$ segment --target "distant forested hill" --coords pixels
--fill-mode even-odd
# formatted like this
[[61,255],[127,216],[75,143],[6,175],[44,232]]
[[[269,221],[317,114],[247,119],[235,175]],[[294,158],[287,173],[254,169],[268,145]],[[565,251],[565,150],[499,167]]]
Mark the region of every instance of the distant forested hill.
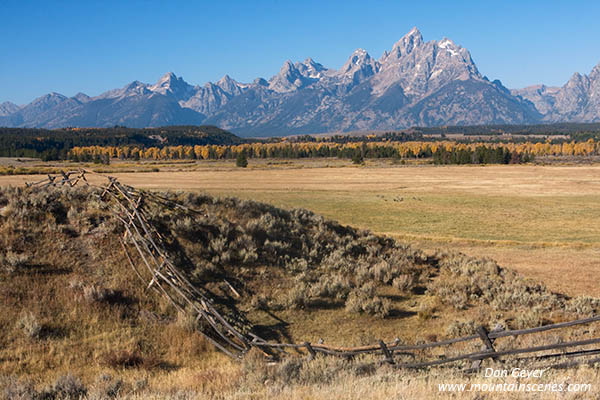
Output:
[[110,146],[133,145],[143,147],[159,146],[198,145],[231,145],[240,144],[247,141],[231,133],[214,126],[171,126],[167,127],[138,129],[122,127],[104,128],[78,128],[53,130],[22,128],[0,128],[0,157],[39,157],[46,160],[57,159],[65,159],[68,151],[75,146]]
[[511,125],[507,124],[499,125],[450,126],[428,127],[417,127],[406,130],[413,133],[425,135],[440,134],[461,134],[469,136],[472,135],[500,135],[504,134],[519,135],[567,135],[575,139],[582,137],[587,134],[591,137],[598,137],[600,134],[600,123],[554,123],[550,124],[524,125]]

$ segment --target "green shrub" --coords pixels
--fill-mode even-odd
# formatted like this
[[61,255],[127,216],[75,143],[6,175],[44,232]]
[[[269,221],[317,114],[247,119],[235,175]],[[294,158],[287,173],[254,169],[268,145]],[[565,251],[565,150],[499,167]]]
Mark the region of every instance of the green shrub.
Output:
[[243,150],[242,152],[241,152],[237,155],[236,162],[236,166],[238,167],[245,168],[248,166],[248,162],[246,154]]

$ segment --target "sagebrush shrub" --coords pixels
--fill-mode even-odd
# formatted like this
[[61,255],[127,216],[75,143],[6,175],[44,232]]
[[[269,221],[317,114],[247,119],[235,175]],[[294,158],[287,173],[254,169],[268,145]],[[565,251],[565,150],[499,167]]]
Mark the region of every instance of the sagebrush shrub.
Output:
[[18,328],[22,330],[25,335],[29,338],[34,339],[40,339],[43,329],[43,325],[39,321],[37,317],[31,312],[25,311],[21,315],[17,323]]
[[304,308],[309,305],[310,297],[308,290],[305,286],[301,284],[297,284],[289,290],[286,300],[286,305],[291,308],[296,309]]
[[392,286],[393,286],[399,290],[405,292],[407,292],[414,288],[415,284],[415,279],[414,275],[408,274],[402,274],[394,278],[392,282]]
[[52,390],[55,398],[66,400],[78,400],[84,397],[87,393],[87,389],[82,383],[80,379],[70,374],[68,374],[58,378],[54,384]]
[[124,383],[121,379],[115,378],[108,374],[102,374],[96,378],[96,381],[87,398],[89,400],[104,400],[117,398],[123,388]]
[[0,254],[0,266],[7,272],[12,273],[23,267],[27,266],[30,260],[30,256],[24,253],[19,253],[8,250],[5,255]]
[[528,282],[514,272],[501,268],[494,262],[490,260],[480,260],[460,254],[444,256],[440,261],[440,276],[436,279],[430,281],[427,286],[427,292],[439,298],[442,303],[450,305],[458,309],[464,309],[469,307],[470,303],[488,304],[495,310],[508,311],[517,309],[530,308],[535,306],[542,307],[547,310],[564,307],[564,299],[560,296],[550,292],[542,285]]
[[587,296],[581,296],[571,300],[567,304],[566,310],[569,312],[573,312],[585,316],[592,316],[596,314],[600,311],[600,299],[594,298]]
[[0,393],[2,398],[8,400],[30,400],[37,399],[39,396],[33,385],[30,381],[26,381],[13,376],[0,376]]
[[532,328],[537,327],[542,325],[543,321],[544,314],[542,310],[538,307],[531,308],[532,309],[517,313],[513,323],[511,324],[513,328],[518,329]]
[[454,321],[449,324],[446,329],[446,334],[450,337],[454,338],[459,337],[469,336],[475,334],[480,324],[473,320],[468,320],[464,321]]
[[347,311],[358,313],[365,313],[369,315],[375,315],[384,318],[389,315],[391,308],[391,301],[386,298],[381,298],[369,293],[369,290],[363,290],[361,289],[352,291],[348,296],[345,305]]
[[91,302],[104,302],[108,300],[115,295],[114,290],[106,288],[96,285],[92,284],[93,285],[88,285],[83,287],[83,297],[86,301]]
[[299,371],[297,378],[297,383],[304,385],[317,385],[330,383],[345,371],[352,369],[351,364],[345,360],[337,357],[327,357],[322,355],[318,355],[313,359],[303,363]]

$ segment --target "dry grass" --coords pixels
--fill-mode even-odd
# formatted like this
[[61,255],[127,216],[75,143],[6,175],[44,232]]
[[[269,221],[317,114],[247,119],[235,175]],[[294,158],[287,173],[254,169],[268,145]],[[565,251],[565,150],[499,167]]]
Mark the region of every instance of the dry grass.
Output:
[[[369,399],[373,400],[396,399],[426,399],[433,398],[478,400],[483,398],[500,399],[527,399],[531,398],[548,399],[594,399],[600,395],[598,369],[585,367],[566,371],[545,371],[541,378],[516,378],[512,377],[488,378],[482,373],[467,375],[455,370],[431,370],[426,373],[414,371],[399,371],[386,367],[376,369],[363,362],[349,363],[337,360],[319,358],[308,363],[287,362],[276,366],[266,366],[258,364],[217,366],[204,370],[183,370],[149,381],[147,376],[115,378],[109,374],[100,374],[89,385],[82,385],[78,379],[69,375],[57,378],[56,383],[37,389],[41,393],[87,394],[92,399],[109,399],[114,398],[126,400],[157,399],[176,400],[189,399],[254,400],[261,399],[288,400]],[[440,384],[493,385],[543,385],[548,385],[547,391],[538,392],[500,391],[476,390],[461,392],[440,391]],[[5,394],[11,395],[11,399],[19,398],[28,399],[27,393],[36,393],[35,387],[23,380],[10,380],[5,383]],[[567,384],[591,384],[591,387],[578,392],[566,392]],[[20,398],[16,394],[26,394]],[[562,385],[563,391],[558,391]]]
[[[121,180],[141,188],[198,190],[217,195],[230,195],[262,201],[286,208],[303,207],[338,221],[414,242],[429,249],[437,248],[459,250],[477,256],[489,255],[507,266],[545,283],[552,289],[573,295],[600,295],[597,287],[590,278],[597,275],[600,265],[597,260],[600,252],[600,226],[591,222],[600,218],[600,185],[597,178],[600,169],[599,165],[507,166],[442,166],[399,167],[383,161],[370,160],[365,167],[356,167],[345,161],[335,160],[271,160],[245,170],[234,168],[233,162],[211,161],[198,164],[197,171],[138,174],[116,174]],[[0,184],[22,184],[38,177],[0,176]],[[569,281],[561,278],[566,274],[570,275]]]
[[[353,366],[339,370],[333,379],[305,384],[296,379],[294,385],[248,383],[243,369],[215,352],[160,301],[148,297],[124,265],[116,242],[104,238],[86,222],[86,210],[68,211],[73,227],[81,235],[74,240],[72,232],[49,225],[53,236],[29,236],[20,234],[18,220],[3,225],[2,245],[11,242],[13,254],[22,254],[27,243],[36,240],[35,252],[23,263],[15,263],[15,271],[2,271],[2,279],[10,279],[11,285],[2,285],[0,325],[7,327],[0,341],[0,375],[15,375],[32,382],[38,391],[74,371],[92,394],[101,380],[108,389],[118,387],[121,398],[278,398],[299,399],[353,398],[426,398],[438,395],[437,384],[450,380],[482,382],[482,377],[467,377],[445,370],[432,370],[427,374],[384,370],[358,377]],[[433,252],[438,247],[466,250],[468,254],[491,256],[556,290],[570,294],[599,295],[595,282],[600,227],[590,223],[599,217],[597,167],[535,167],[531,166],[374,168],[364,167],[324,168],[265,168],[242,171],[221,166],[219,171],[173,172],[116,175],[124,182],[147,188],[182,188],[267,201],[280,206],[308,208],[341,221],[413,241]],[[429,296],[413,298],[397,286],[378,290],[377,295],[390,299],[392,308],[406,312],[384,320],[376,316],[345,313],[343,308],[286,310],[276,313],[279,320],[265,311],[255,310],[251,316],[255,322],[274,326],[282,320],[290,324],[286,329],[291,339],[317,341],[320,337],[330,344],[371,343],[376,339],[398,337],[407,342],[438,340],[468,328],[470,321],[512,320],[515,324],[537,323],[533,314],[517,320],[511,314],[491,315],[476,306],[460,311]],[[550,374],[547,381],[598,382],[597,370],[585,369]],[[23,309],[30,310],[42,331],[30,338],[18,323]],[[18,184],[36,177],[0,177],[0,183]],[[140,368],[123,354],[149,360],[149,368]],[[126,305],[110,300],[116,291],[134,302]],[[264,282],[269,271],[258,268],[254,271],[257,282]],[[109,374],[118,377],[122,385],[98,377]],[[449,332],[450,319],[464,323]],[[282,283],[274,275],[272,284]],[[523,398],[508,394],[503,398]],[[479,398],[476,393],[464,398]]]

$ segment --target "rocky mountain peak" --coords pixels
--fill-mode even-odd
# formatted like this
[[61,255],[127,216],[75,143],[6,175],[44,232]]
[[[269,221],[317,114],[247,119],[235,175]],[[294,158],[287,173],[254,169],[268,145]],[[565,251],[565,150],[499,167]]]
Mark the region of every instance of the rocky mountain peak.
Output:
[[355,83],[357,83],[379,72],[380,66],[379,62],[371,58],[367,51],[359,48],[360,49],[355,50],[338,72],[341,77],[349,79]]
[[82,103],[88,102],[91,98],[87,95],[81,92],[79,92],[74,96],[73,97],[74,99]]
[[160,78],[157,83],[158,84],[167,84],[171,82],[175,81],[178,79],[176,75],[172,72],[168,72]]
[[263,78],[259,78],[261,77],[257,78],[253,81],[253,85],[257,86],[261,86],[266,87],[270,84]]
[[288,92],[296,90],[304,84],[304,77],[296,67],[290,60],[286,60],[280,70],[278,74],[272,77],[269,81],[269,89],[273,90],[277,92]]
[[421,33],[415,28],[394,44],[392,51],[384,54],[381,60],[380,70],[373,79],[373,92],[380,95],[392,87],[401,86],[403,95],[414,98],[430,93],[455,80],[467,80],[472,79],[483,80],[471,58],[468,51],[447,38],[437,41],[424,42]]
[[119,89],[110,90],[104,93],[97,97],[99,99],[114,99],[127,97],[134,96],[142,96],[147,95],[153,93],[147,88],[150,86],[139,81],[136,80],[132,82]]
[[32,103],[33,105],[48,104],[55,104],[63,101],[67,99],[67,97],[59,93],[55,92],[50,93],[42,96],[35,99]]
[[394,44],[391,52],[389,56],[394,56],[395,58],[399,58],[412,52],[416,48],[417,48],[424,44],[422,35],[420,31],[415,27],[405,35],[397,42]]
[[458,46],[450,39],[444,37],[443,39],[436,43],[438,48],[446,50],[446,52],[450,53],[451,55],[455,56],[459,55],[458,52],[460,50],[460,46]]
[[561,89],[542,86],[509,91],[497,80],[491,81],[479,74],[468,50],[448,38],[425,42],[419,29],[413,28],[383,54],[380,61],[373,59],[364,48],[354,51],[339,70],[328,69],[310,57],[301,62],[285,61],[278,72],[268,80],[258,78],[251,84],[243,84],[226,75],[215,83],[209,82],[202,86],[192,86],[170,71],[152,85],[137,81],[91,98],[83,94],[68,98],[57,93],[48,94],[23,107],[8,103],[0,103],[0,126],[34,126],[54,128],[68,126],[112,126],[116,124],[140,127],[174,124],[212,124],[247,135],[261,135],[295,133],[311,133],[354,130],[384,130],[415,126],[451,125],[498,123],[536,123],[542,121],[600,121],[600,63],[587,75],[575,74]]
[[170,94],[175,96],[179,98],[184,97],[191,95],[191,90],[193,87],[186,82],[181,77],[177,77],[173,72],[169,72],[164,75],[153,85],[149,87],[149,90],[155,93],[159,93],[165,95]]
[[294,65],[289,59],[285,61],[280,70],[280,74],[287,74],[292,72],[295,68],[294,69]]
[[237,95],[241,93],[248,85],[241,84],[226,74],[215,84],[222,89],[226,93],[232,95]]
[[324,68],[322,65],[322,64],[316,62],[310,57],[309,57],[302,63],[307,66],[311,66],[314,68],[318,68],[322,69]]
[[591,71],[589,77],[594,80],[599,79],[600,79],[600,64],[599,62]]
[[0,104],[0,116],[7,116],[12,114],[16,112],[21,108],[15,104],[11,102],[7,101]]
[[371,63],[372,58],[365,49],[359,48],[353,52],[344,65],[340,70],[340,72],[346,72],[350,70],[354,66],[360,66]]
[[589,80],[588,76],[583,75],[578,72],[575,72],[571,77],[567,83],[565,84],[565,88],[573,88],[585,86],[589,85]]
[[313,59],[309,57],[302,63],[296,63],[294,66],[301,75],[307,78],[317,80],[323,77],[323,72],[328,71],[323,65],[319,63],[314,61]]
[[533,91],[529,88],[514,90],[513,93],[517,93],[524,98],[532,102],[543,115],[543,120],[549,122],[575,121],[580,122],[593,122],[600,121],[600,63],[592,69],[589,75],[582,74],[575,72],[567,82],[561,87],[546,87],[542,85],[539,90]]
[[226,74],[216,83],[220,86],[227,86],[236,84],[237,82],[227,74]]
[[148,86],[148,85],[136,80],[127,85],[124,88],[124,95],[130,95],[147,94],[149,93]]

